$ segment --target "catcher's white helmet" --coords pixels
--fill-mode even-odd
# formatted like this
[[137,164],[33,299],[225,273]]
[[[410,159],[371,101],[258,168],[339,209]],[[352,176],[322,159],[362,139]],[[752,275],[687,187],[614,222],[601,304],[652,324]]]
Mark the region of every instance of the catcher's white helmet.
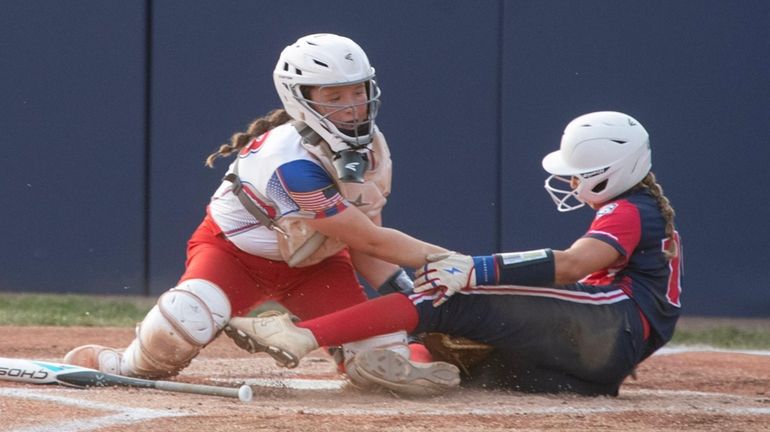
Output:
[[[561,141],[560,150],[548,154],[542,161],[543,168],[552,175],[546,179],[545,187],[557,205],[558,210],[564,212],[574,210],[586,204],[601,205],[624,192],[641,181],[651,169],[651,152],[648,133],[640,123],[630,116],[622,113],[605,111],[586,114],[575,119],[566,126]],[[569,184],[573,176],[580,182],[574,190],[570,187],[559,189],[555,184],[556,180]],[[571,197],[576,199],[578,203],[568,203]]]
[[[362,48],[351,39],[333,34],[312,34],[301,38],[283,50],[276,65],[273,75],[275,87],[285,109],[290,116],[305,123],[321,136],[337,152],[351,148],[356,149],[365,147],[371,142],[375,127],[374,120],[377,114],[380,102],[380,91],[375,82],[375,72]],[[331,114],[321,115],[314,109],[302,91],[303,86],[335,86],[356,84],[363,82],[367,84],[368,100],[366,104],[368,112],[365,122],[336,125],[328,119]],[[335,112],[347,109],[363,109],[359,106],[325,104]]]

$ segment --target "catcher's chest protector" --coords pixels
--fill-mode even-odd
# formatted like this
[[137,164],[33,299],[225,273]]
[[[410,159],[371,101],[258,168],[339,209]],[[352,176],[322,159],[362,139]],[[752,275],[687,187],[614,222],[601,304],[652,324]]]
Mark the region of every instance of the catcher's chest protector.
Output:
[[[380,214],[386,202],[391,190],[392,172],[392,163],[388,146],[383,135],[378,132],[375,136],[367,156],[369,160],[363,183],[344,182],[337,180],[337,172],[332,160],[333,154],[327,144],[322,141],[314,145],[303,140],[303,145],[325,169],[335,181],[337,187],[344,198],[364,212],[369,218],[374,219]],[[282,255],[287,261],[293,263],[297,259],[292,259],[297,253],[316,233],[302,219],[290,218],[282,218],[276,222],[288,233],[288,237],[278,236],[279,247]],[[340,241],[328,238],[308,256],[294,266],[301,267],[317,263],[343,249],[346,245]]]

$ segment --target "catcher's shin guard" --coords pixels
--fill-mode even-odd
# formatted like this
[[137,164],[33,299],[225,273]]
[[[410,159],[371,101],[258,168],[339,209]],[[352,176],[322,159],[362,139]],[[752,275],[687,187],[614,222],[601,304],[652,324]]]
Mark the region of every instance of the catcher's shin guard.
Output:
[[410,396],[426,397],[439,395],[458,386],[460,382],[459,368],[446,362],[416,363],[392,351],[379,349],[358,353],[353,361],[359,374],[367,380],[378,384],[399,394]]
[[137,327],[136,337],[122,355],[121,368],[124,374],[149,378],[161,378],[175,375],[185,367],[198,354],[200,350],[214,339],[230,318],[230,303],[223,291],[215,285],[207,281],[199,279],[191,279],[183,282],[178,286],[163,294],[142,322]]

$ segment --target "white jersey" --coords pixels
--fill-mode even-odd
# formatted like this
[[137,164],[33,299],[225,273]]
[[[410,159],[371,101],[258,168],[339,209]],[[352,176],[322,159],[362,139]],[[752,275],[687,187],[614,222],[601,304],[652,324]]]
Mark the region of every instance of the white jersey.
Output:
[[[277,127],[254,139],[238,153],[238,175],[245,191],[255,203],[272,219],[289,228],[295,239],[299,239],[303,234],[305,224],[290,221],[303,220],[333,216],[352,204],[343,194],[349,198],[371,217],[379,214],[390,191],[390,156],[384,138],[379,139],[375,148],[379,151],[378,162],[363,185],[337,184],[330,173],[332,162],[318,159],[330,159],[314,148],[312,154],[291,122]],[[232,193],[232,183],[224,180],[210,200],[209,213],[228,239],[240,249],[251,254],[274,260],[286,260],[279,247],[278,234],[264,226],[243,206],[236,195]],[[360,206],[362,190],[367,200]],[[231,163],[228,174],[234,169]]]

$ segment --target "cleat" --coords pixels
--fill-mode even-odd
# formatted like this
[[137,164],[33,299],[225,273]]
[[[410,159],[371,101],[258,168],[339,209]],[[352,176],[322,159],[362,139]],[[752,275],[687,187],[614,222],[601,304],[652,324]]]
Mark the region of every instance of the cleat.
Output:
[[359,373],[355,361],[354,362],[355,357],[344,362],[343,372],[347,377],[350,383],[356,388],[362,390],[373,390],[380,387],[377,383],[369,379],[368,376],[363,376]]
[[358,353],[353,360],[357,374],[371,382],[376,383],[397,393],[410,396],[437,396],[460,385],[460,376],[459,369],[454,365],[443,362],[415,363],[392,351],[381,349],[377,349]]
[[299,360],[311,351],[319,347],[317,341],[310,330],[297,327],[293,324],[290,315],[282,314],[261,315],[255,318],[237,317],[230,320],[224,331],[241,348],[251,353],[263,352],[273,357],[280,366],[294,368],[299,364]]
[[85,345],[76,348],[67,353],[63,359],[63,363],[98,370],[105,373],[118,375],[122,375],[121,370],[122,353],[115,349],[98,345]]

